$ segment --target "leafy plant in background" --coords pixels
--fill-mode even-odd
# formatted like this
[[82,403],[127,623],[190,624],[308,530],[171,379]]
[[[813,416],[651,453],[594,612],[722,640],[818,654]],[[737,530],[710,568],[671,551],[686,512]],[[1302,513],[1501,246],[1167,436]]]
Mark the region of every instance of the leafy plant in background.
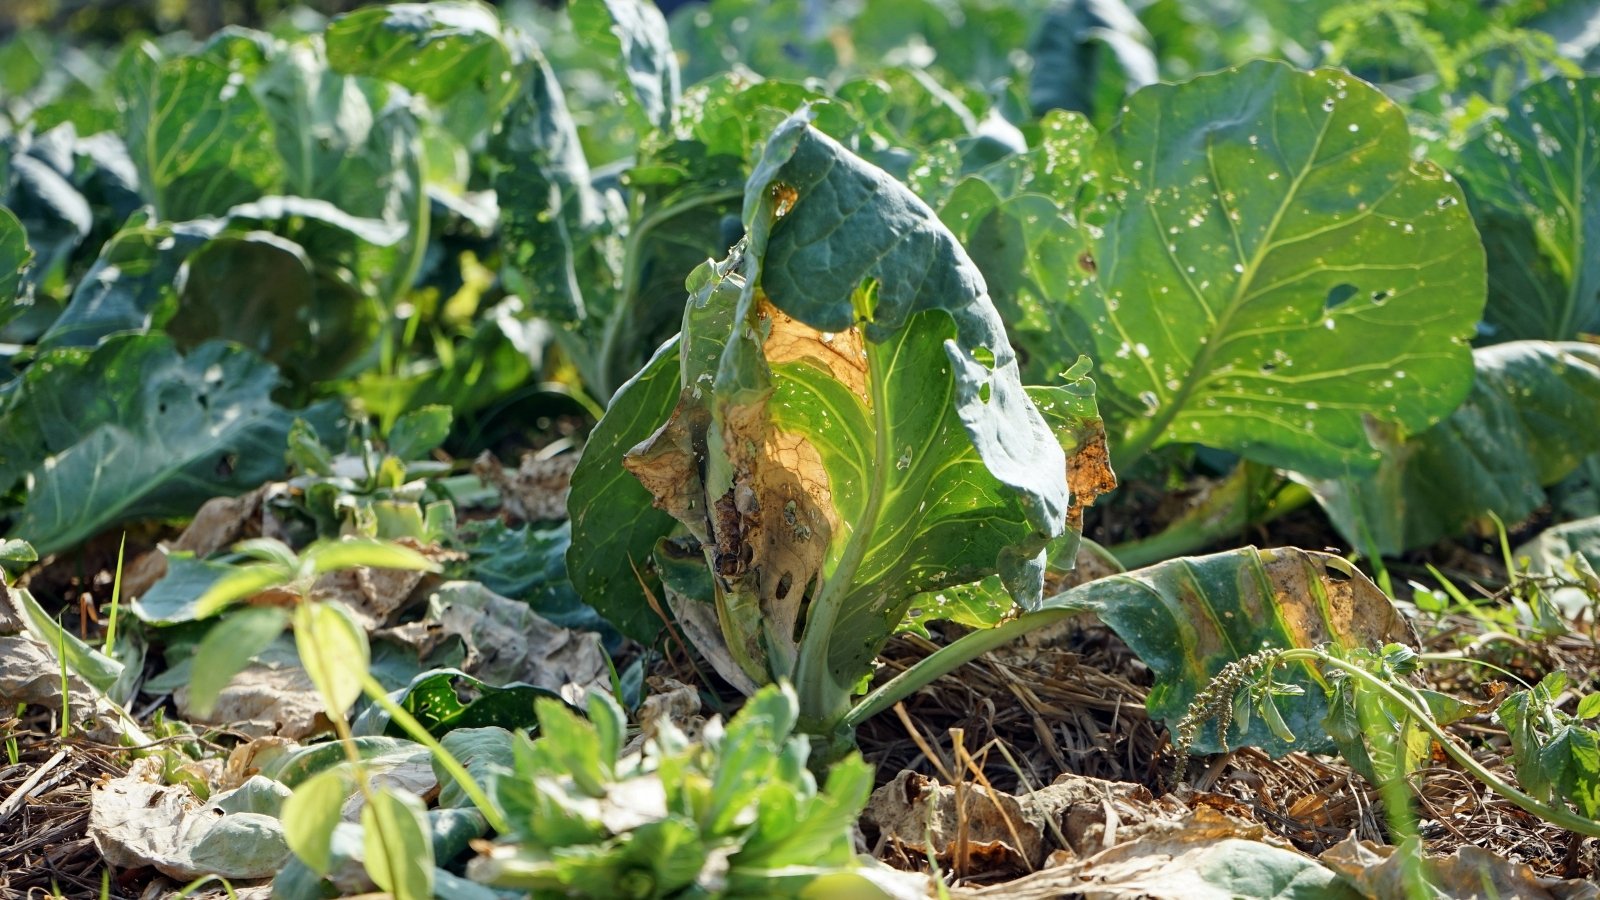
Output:
[[1599,188],[1600,123],[1595,119],[1597,80],[1558,77],[1527,87],[1509,100],[1505,117],[1491,120],[1462,150],[1458,163],[1487,252],[1489,293],[1480,348],[1474,352],[1476,376],[1470,395],[1444,422],[1420,434],[1402,429],[1382,432],[1383,462],[1374,478],[1309,483],[1337,526],[1354,544],[1373,556],[1393,554],[1458,533],[1493,513],[1508,521],[1522,520],[1546,501],[1545,489],[1559,482],[1600,450],[1592,429],[1573,427],[1600,398],[1600,369],[1594,347],[1576,340],[1599,327],[1596,276],[1583,248],[1595,241],[1593,195]]

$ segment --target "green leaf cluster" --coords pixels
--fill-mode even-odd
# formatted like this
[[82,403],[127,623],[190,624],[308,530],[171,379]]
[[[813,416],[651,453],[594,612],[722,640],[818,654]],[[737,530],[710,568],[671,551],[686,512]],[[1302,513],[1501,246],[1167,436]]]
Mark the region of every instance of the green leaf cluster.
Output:
[[871,768],[856,755],[836,762],[820,786],[807,767],[809,741],[794,733],[800,705],[787,685],[770,685],[754,695],[732,719],[708,721],[699,741],[691,741],[670,722],[658,722],[639,749],[625,753],[626,721],[609,696],[590,695],[587,722],[556,700],[538,700],[540,738],[511,737],[511,765],[496,768],[488,778],[489,793],[511,828],[468,867],[469,876],[482,883],[519,889],[539,896],[662,898],[701,896],[805,897],[823,878],[834,890],[851,889],[853,896],[880,896],[867,879],[855,874],[852,829],[872,785]]

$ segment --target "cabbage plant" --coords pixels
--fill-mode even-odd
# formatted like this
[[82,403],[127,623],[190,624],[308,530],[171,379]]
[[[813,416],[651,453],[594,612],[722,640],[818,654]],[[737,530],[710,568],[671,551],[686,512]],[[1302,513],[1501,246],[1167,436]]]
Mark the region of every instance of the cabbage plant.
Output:
[[[727,258],[696,270],[682,330],[616,397],[573,479],[573,580],[607,616],[648,632],[652,623],[627,579],[652,556],[673,616],[722,675],[751,693],[761,684],[789,678],[797,690],[802,731],[829,736],[840,728],[881,647],[905,621],[918,594],[998,575],[1010,597],[1026,608],[1042,601],[1047,550],[1072,560],[1085,503],[1112,482],[1086,364],[1074,368],[1064,384],[1024,388],[1012,347],[978,269],[930,209],[899,182],[817,130],[804,109],[777,128],[745,189],[745,238]],[[619,462],[670,519],[641,517]]]

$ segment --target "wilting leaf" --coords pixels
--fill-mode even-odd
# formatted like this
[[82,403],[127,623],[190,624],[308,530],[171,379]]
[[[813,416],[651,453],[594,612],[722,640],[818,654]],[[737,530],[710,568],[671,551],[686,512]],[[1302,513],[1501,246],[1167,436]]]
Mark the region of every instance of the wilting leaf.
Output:
[[166,336],[124,335],[112,337],[92,351],[62,350],[43,355],[25,373],[0,410],[0,484],[9,487],[26,474],[30,479],[28,495],[14,526],[46,554],[69,546],[116,522],[144,516],[190,515],[205,499],[242,492],[282,474],[284,447],[293,416],[270,400],[279,378],[273,368],[245,350],[220,343],[205,344],[181,358]]
[[130,80],[118,85],[124,98],[129,152],[139,168],[141,187],[155,208],[158,221],[183,221],[225,213],[231,207],[277,191],[282,178],[282,163],[272,143],[272,129],[259,101],[243,83],[243,76],[214,58],[190,55],[162,61],[149,44],[136,51],[132,62],[126,69]]
[[1467,399],[1445,421],[1409,439],[1386,438],[1382,463],[1376,474],[1309,483],[1336,526],[1353,545],[1372,555],[1393,555],[1461,532],[1493,512],[1509,523],[1523,519],[1547,501],[1544,489],[1572,472],[1587,457],[1600,451],[1600,432],[1592,427],[1595,409],[1600,409],[1600,349],[1591,344],[1520,341],[1476,349],[1477,378]]
[[152,867],[172,878],[188,881],[208,874],[241,881],[269,877],[286,862],[290,855],[277,814],[285,789],[262,778],[252,778],[234,791],[213,795],[209,802],[201,803],[185,784],[167,785],[162,777],[162,757],[138,759],[128,774],[96,784],[92,792],[87,832],[108,864],[127,869]]
[[566,557],[567,571],[579,595],[622,632],[643,642],[652,642],[664,624],[647,602],[645,591],[653,591],[660,600],[659,580],[652,576],[647,565],[657,541],[673,529],[672,517],[652,507],[650,493],[621,466],[624,454],[647,437],[671,411],[679,390],[679,341],[675,339],[659,349],[644,369],[619,389],[605,415],[591,433],[577,468],[573,471],[568,506],[573,536]]
[[1573,340],[1583,333],[1600,333],[1600,257],[1592,251],[1600,242],[1600,102],[1600,79],[1557,78],[1524,89],[1509,100],[1505,117],[1490,120],[1482,133],[1463,150],[1460,163],[1468,188],[1479,205],[1489,257],[1490,300],[1485,315],[1491,341],[1526,339]]
[[1163,443],[1198,442],[1321,478],[1376,467],[1381,456],[1368,439],[1366,417],[1420,431],[1450,412],[1470,387],[1470,339],[1483,305],[1483,251],[1458,187],[1431,163],[1415,162],[1404,112],[1376,90],[1340,70],[1299,71],[1278,63],[1258,62],[1179,85],[1153,85],[1130,98],[1128,110],[1102,138],[1092,159],[1100,191],[1080,213],[1091,235],[1094,273],[1081,273],[1082,294],[1070,307],[1090,331],[1114,450],[1130,460]]
[[[1157,676],[1147,703],[1151,715],[1175,727],[1194,699],[1228,663],[1266,648],[1315,647],[1326,643],[1349,649],[1409,640],[1409,630],[1386,596],[1367,578],[1339,557],[1289,548],[1266,550],[1248,548],[1200,557],[1182,558],[1091,582],[1046,600],[1046,607],[1090,609],[1118,633]],[[1324,688],[1309,665],[1303,664],[1277,673],[1276,682],[1304,687],[1303,696],[1274,698],[1287,726],[1299,739],[1290,745],[1254,717],[1242,737],[1236,728],[1228,733],[1226,747],[1259,746],[1278,756],[1291,750],[1318,750],[1329,746],[1321,723],[1327,708]],[[1200,731],[1194,752],[1216,752],[1221,748],[1215,724]]]
[[430,3],[404,3],[370,7],[342,15],[329,24],[325,36],[328,60],[335,70],[345,74],[368,75],[392,81],[441,104],[467,91],[501,98],[510,96],[512,60],[501,35],[500,20],[492,8],[469,0],[448,0]]

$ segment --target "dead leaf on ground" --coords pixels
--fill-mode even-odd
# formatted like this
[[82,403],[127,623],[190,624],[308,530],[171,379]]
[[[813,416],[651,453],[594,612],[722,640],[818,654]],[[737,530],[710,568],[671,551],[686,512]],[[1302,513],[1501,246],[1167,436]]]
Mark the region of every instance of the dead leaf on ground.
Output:
[[124,574],[123,589],[126,596],[140,597],[167,573],[167,558],[170,553],[180,551],[191,552],[198,558],[205,558],[247,538],[261,535],[263,528],[261,514],[264,501],[268,494],[285,489],[282,484],[267,484],[243,496],[213,498],[201,506],[192,520],[178,538],[140,556],[129,564]]
[[567,516],[566,502],[573,470],[577,464],[578,454],[568,453],[545,459],[525,453],[517,470],[508,472],[492,453],[486,452],[474,461],[473,473],[500,492],[503,509],[515,518],[529,522],[564,520]]
[[[1558,879],[1539,877],[1528,865],[1510,861],[1478,847],[1462,846],[1450,857],[1428,857],[1428,880],[1439,889],[1439,896],[1468,900],[1515,897],[1519,900],[1595,900],[1600,897],[1600,886],[1580,879]],[[1356,840],[1353,835],[1323,853],[1320,858],[1366,897],[1379,898],[1408,896],[1410,892],[1405,881],[1406,854],[1397,852],[1397,847]]]
[[636,715],[639,733],[629,749],[636,749],[646,740],[655,735],[663,723],[669,723],[691,739],[697,738],[704,723],[703,706],[699,692],[696,688],[665,676],[651,676],[646,680],[649,690]]
[[[1020,796],[996,792],[976,784],[964,786],[967,875],[1013,870],[1031,870],[1047,862],[1057,864],[1098,852],[1190,815],[1186,806],[1170,796],[1157,800],[1142,786],[1065,774],[1050,785]],[[934,851],[944,864],[957,858],[961,836],[961,808],[957,803],[957,788],[905,770],[891,782],[873,793],[864,816],[878,826],[884,838],[894,840],[914,855],[927,855],[930,834]]]
[[209,716],[201,718],[188,706],[188,686],[180,687],[173,695],[179,711],[187,721],[226,727],[232,731],[254,738],[273,736],[292,739],[301,739],[327,730],[331,725],[324,715],[323,703],[306,671],[297,665],[266,662],[258,658],[232,679],[221,691]]
[[[59,710],[62,706],[63,667],[53,649],[28,633],[0,637],[0,707],[11,711],[24,704]],[[125,736],[132,736],[132,720],[81,677],[66,669],[67,707],[75,728],[92,740],[113,745],[120,744]],[[0,616],[5,614],[8,606],[0,601]]]
[[428,611],[424,619],[380,632],[411,647],[425,660],[448,641],[460,641],[466,656],[460,668],[466,673],[492,684],[522,682],[581,698],[589,688],[609,686],[609,670],[596,633],[561,627],[538,615],[526,603],[506,598],[475,582],[443,582],[427,597]]
[[1013,900],[1055,900],[1066,895],[1094,900],[1249,900],[1253,898],[1337,900],[1360,897],[1337,883],[1336,873],[1298,852],[1265,842],[1268,834],[1262,826],[1243,823],[1203,807],[1182,821],[1159,820],[1140,836],[1089,857],[982,890],[952,892],[959,897]]
[[[127,869],[151,867],[174,879],[186,881],[206,875],[217,875],[231,879],[260,879],[272,877],[290,857],[274,807],[267,812],[257,811],[265,799],[281,804],[289,789],[260,778],[234,791],[217,794],[202,804],[187,786],[161,783],[161,761],[154,756],[136,760],[127,775],[99,784],[92,790],[88,834],[109,865]],[[252,811],[236,811],[235,806],[252,806]]]
[[[337,600],[345,604],[364,628],[370,632],[390,624],[405,610],[426,601],[426,596],[418,596],[417,589],[430,578],[430,573],[421,571],[357,567],[324,574],[313,584],[311,591],[312,598],[323,600]],[[416,551],[434,563],[461,559],[461,554],[433,545],[426,545],[409,538],[400,538],[397,543]]]

